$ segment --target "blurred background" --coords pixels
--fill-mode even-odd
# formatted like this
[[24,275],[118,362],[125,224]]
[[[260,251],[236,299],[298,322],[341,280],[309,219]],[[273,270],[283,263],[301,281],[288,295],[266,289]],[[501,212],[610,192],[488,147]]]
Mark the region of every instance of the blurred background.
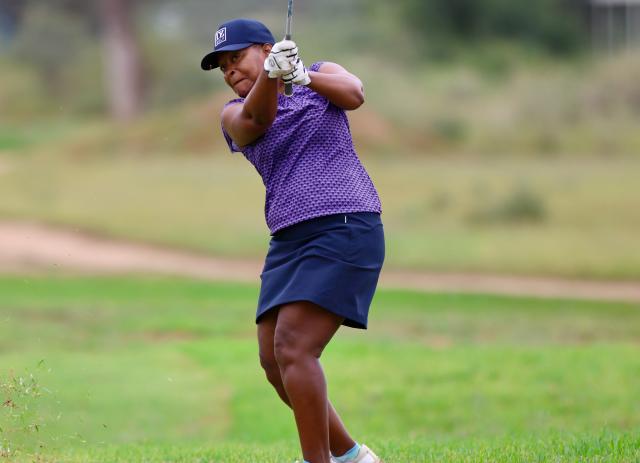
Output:
[[[395,285],[426,289],[443,274],[461,278],[430,293],[394,290],[384,283],[375,297],[368,334],[344,330],[325,354],[331,397],[358,437],[384,451],[388,462],[430,461],[504,461],[583,461],[583,454],[613,456],[612,462],[638,459],[640,340],[640,2],[636,0],[295,0],[294,35],[305,63],[336,61],[359,76],[365,84],[366,104],[349,115],[357,151],[381,195],[387,247],[384,275],[396,274]],[[0,0],[0,404],[0,460],[52,451],[71,452],[64,461],[246,461],[247,451],[261,461],[292,461],[299,456],[292,420],[264,379],[257,363],[253,319],[261,265],[270,239],[263,215],[264,185],[244,156],[230,153],[220,133],[219,112],[233,96],[218,71],[201,72],[200,59],[211,50],[217,24],[238,16],[263,20],[279,38],[284,35],[286,0],[129,0]],[[576,278],[584,287],[608,288],[610,297],[628,302],[577,301]],[[532,297],[512,298],[485,294],[504,292],[509,286]],[[196,455],[195,444],[215,447]],[[536,278],[544,284],[519,290]],[[126,276],[95,275],[116,270]],[[165,275],[149,275],[156,265]],[[549,284],[565,290],[548,293]]]
[[[640,97],[640,4],[625,0],[545,0],[530,4],[497,0],[434,0],[426,1],[330,0],[322,2],[298,2],[295,12],[295,35],[307,63],[325,59],[339,62],[360,76],[365,83],[367,104],[350,116],[357,149],[381,194],[388,233],[388,266],[402,268],[633,279],[640,277],[638,169]],[[258,176],[242,157],[229,154],[219,131],[219,111],[232,94],[218,72],[200,72],[199,61],[210,49],[217,24],[233,17],[250,16],[264,21],[279,37],[284,30],[282,1],[95,1],[53,0],[47,2],[4,0],[0,1],[0,217],[25,219],[224,256],[262,258],[268,238],[263,215],[264,191]]]

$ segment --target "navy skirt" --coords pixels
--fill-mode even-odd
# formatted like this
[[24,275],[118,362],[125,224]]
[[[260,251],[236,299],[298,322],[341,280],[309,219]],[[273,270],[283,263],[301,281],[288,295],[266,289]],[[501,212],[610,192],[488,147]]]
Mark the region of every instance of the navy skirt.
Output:
[[308,220],[280,230],[272,236],[261,279],[261,286],[256,319],[256,324],[266,312],[283,304],[299,301],[310,301],[337,315],[344,317],[344,325],[356,328],[366,329],[369,309],[377,284],[385,254],[384,233],[380,213],[357,212],[331,215]]

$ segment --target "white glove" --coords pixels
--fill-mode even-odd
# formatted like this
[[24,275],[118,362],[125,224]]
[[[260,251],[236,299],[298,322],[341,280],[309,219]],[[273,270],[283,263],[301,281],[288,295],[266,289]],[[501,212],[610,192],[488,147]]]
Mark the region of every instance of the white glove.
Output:
[[291,73],[294,69],[295,63],[298,58],[298,48],[294,41],[284,40],[273,45],[269,55],[265,60],[264,64],[264,68],[269,74],[269,78],[274,78],[281,77],[286,74]]
[[294,69],[289,73],[282,76],[282,80],[286,83],[290,83],[304,86],[308,85],[311,81],[307,68],[304,65],[303,61],[298,57],[296,61]]

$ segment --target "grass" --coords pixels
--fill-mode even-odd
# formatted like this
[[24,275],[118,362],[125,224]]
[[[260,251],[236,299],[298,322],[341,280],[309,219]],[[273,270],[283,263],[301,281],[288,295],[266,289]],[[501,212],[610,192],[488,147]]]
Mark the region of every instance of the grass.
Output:
[[[396,267],[450,271],[469,271],[552,275],[595,278],[638,279],[640,275],[640,249],[635,245],[640,231],[640,214],[634,190],[640,161],[635,159],[503,158],[427,158],[404,155],[396,157],[363,156],[363,160],[381,195],[387,242],[387,265]],[[218,151],[207,157],[146,156],[142,157],[81,157],[54,153],[8,158],[9,168],[0,176],[0,217],[36,220],[120,237],[222,255],[263,259],[269,235],[263,217],[264,187],[253,167],[241,157]]]
[[[450,294],[426,294],[381,289],[373,302],[370,331],[342,330],[322,356],[329,382],[330,397],[356,437],[384,453],[387,462],[635,462],[640,458],[639,354],[640,307],[634,304]],[[129,278],[37,278],[1,277],[0,282],[0,377],[36,378],[42,394],[30,401],[17,397],[19,419],[0,413],[0,439],[8,435],[20,461],[112,462],[287,462],[299,457],[292,417],[267,384],[258,365],[253,316],[258,288],[251,285],[201,282],[181,279]],[[34,422],[41,423],[38,432],[27,427]],[[28,403],[29,414],[19,412]]]
[[[505,439],[489,441],[451,441],[429,442],[412,440],[402,443],[385,443],[379,446],[389,462],[454,462],[469,463],[502,462],[516,463],[552,461],[556,463],[594,462],[603,463],[629,463],[637,461],[639,441],[636,435],[615,435],[607,432],[587,438],[574,436],[523,443]],[[136,446],[108,448],[92,453],[70,452],[65,456],[71,461],[78,461],[82,458],[87,458],[91,461],[111,462],[122,461],[168,462],[265,463],[291,461],[296,451],[270,447],[258,447],[240,444],[218,446],[214,449],[209,448],[163,447]]]

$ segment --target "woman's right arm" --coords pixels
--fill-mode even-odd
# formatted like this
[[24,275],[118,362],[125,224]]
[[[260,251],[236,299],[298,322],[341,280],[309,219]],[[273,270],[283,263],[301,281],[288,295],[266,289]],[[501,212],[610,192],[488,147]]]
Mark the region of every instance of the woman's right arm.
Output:
[[243,103],[227,106],[222,113],[222,125],[233,141],[240,147],[250,144],[263,135],[271,126],[277,114],[278,92],[278,79],[269,78],[267,72],[261,71],[259,77]]

